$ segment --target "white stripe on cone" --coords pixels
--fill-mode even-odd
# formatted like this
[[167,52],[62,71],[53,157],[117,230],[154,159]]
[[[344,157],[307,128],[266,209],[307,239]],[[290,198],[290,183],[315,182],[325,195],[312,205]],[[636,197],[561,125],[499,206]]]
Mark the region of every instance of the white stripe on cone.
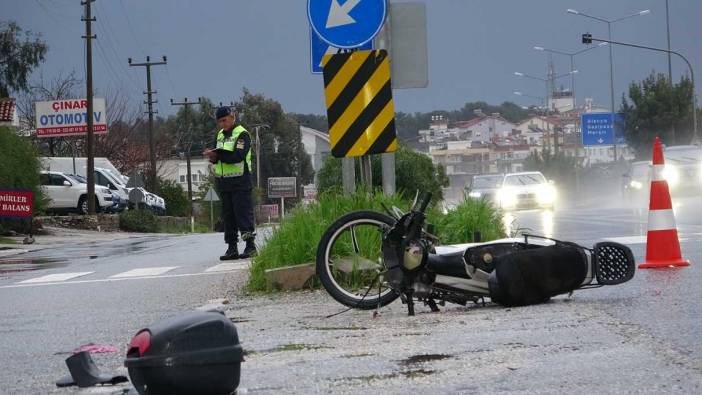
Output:
[[648,218],[648,231],[667,230],[676,230],[676,225],[674,217],[673,209],[665,209],[663,210],[650,210]]
[[653,165],[652,181],[665,181],[664,173],[665,165]]

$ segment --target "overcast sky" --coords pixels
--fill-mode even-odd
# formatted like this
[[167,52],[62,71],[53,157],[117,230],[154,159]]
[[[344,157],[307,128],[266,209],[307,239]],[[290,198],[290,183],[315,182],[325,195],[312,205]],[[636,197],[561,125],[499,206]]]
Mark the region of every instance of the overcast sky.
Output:
[[[309,33],[305,0],[97,0],[92,6],[97,19],[93,31],[99,36],[94,51],[95,88],[101,92],[111,89],[120,89],[137,103],[147,86],[144,67],[128,67],[127,57],[139,63],[148,55],[154,60],[165,54],[169,65],[152,67],[152,80],[162,114],[174,113],[168,100],[206,96],[217,102],[234,100],[240,96],[242,87],[278,100],[288,112],[325,113],[322,75],[310,74]],[[405,112],[459,109],[465,102],[481,100],[495,104],[510,100],[522,105],[534,104],[533,100],[513,95],[514,90],[541,97],[545,94],[544,83],[514,76],[515,71],[546,77],[547,54],[531,49],[536,45],[568,52],[585,48],[580,42],[582,33],[590,32],[596,37],[607,37],[607,24],[565,13],[568,7],[603,18],[613,19],[647,9],[652,10],[650,14],[614,23],[612,39],[666,48],[665,0],[423,0],[427,7],[429,59],[429,87],[422,89],[394,90],[395,110]],[[23,29],[40,33],[49,46],[47,59],[32,76],[36,80],[41,74],[46,79],[72,71],[84,78],[84,27],[80,0],[0,0],[1,20],[16,20]],[[671,46],[687,56],[702,82],[702,0],[670,0]],[[576,57],[576,92],[579,101],[592,96],[597,103],[609,106],[609,52],[605,46]],[[667,58],[665,54],[615,46],[614,55],[615,91],[617,106],[630,81],[643,79],[653,70],[667,73]],[[555,55],[556,73],[569,72],[569,57]],[[673,76],[676,81],[688,69],[682,61],[673,57]],[[570,79],[559,80],[568,89]]]

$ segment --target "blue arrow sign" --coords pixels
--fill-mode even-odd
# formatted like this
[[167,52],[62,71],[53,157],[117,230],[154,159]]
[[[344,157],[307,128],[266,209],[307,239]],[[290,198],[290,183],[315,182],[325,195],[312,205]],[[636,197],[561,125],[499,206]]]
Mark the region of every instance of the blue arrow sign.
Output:
[[[310,49],[311,71],[313,73],[320,74],[324,71],[321,64],[322,58],[325,54],[334,54],[338,52],[339,48],[330,45],[324,41],[310,28]],[[370,50],[374,49],[374,44],[372,40],[356,48],[362,50]]]
[[385,20],[386,14],[386,0],[308,0],[308,18],[313,30],[323,41],[335,47],[346,49],[356,48],[370,41],[380,30]]
[[[583,145],[589,146],[598,145],[613,145],[612,120],[611,113],[584,113],[581,117],[581,125]],[[615,113],[614,120],[614,128],[617,138],[617,144],[625,144],[622,128],[623,124],[623,118],[621,113]]]

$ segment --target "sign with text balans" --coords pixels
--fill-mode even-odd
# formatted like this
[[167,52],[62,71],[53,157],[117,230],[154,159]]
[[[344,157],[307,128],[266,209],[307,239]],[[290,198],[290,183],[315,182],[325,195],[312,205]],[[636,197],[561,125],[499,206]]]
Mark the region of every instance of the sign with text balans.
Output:
[[[54,137],[77,136],[87,135],[87,99],[66,99],[64,100],[48,101],[35,103],[36,137]],[[104,98],[93,98],[93,112],[94,134],[107,133],[107,123]]]
[[32,216],[33,196],[32,191],[6,190],[0,190],[0,217],[7,217],[26,218]]
[[295,198],[297,195],[296,181],[296,177],[272,177],[268,179],[268,198],[274,199],[275,198]]

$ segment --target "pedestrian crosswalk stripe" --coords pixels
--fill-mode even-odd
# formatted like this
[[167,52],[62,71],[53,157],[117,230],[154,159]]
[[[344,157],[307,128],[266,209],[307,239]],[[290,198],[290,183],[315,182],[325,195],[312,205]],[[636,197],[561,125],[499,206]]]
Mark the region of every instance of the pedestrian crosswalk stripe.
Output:
[[136,277],[155,276],[160,275],[167,272],[177,268],[178,266],[172,267],[162,267],[142,268],[130,270],[129,271],[110,276],[110,278],[123,278]]
[[204,271],[206,272],[215,272],[226,271],[237,270],[248,269],[250,265],[250,260],[241,260],[239,261],[231,262],[219,264],[215,266],[209,268]]
[[70,279],[87,275],[94,273],[95,272],[76,272],[72,273],[66,273],[52,274],[26,280],[19,282],[21,284],[41,283],[65,281]]

